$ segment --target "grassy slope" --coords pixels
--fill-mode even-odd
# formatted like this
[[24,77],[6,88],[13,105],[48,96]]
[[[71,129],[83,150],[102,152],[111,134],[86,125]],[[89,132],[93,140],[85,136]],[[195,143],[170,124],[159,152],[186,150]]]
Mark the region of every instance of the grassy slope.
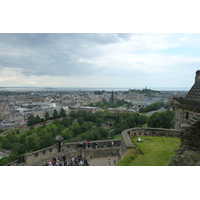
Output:
[[[149,137],[150,141],[144,140],[147,139],[145,136],[141,138],[143,142],[141,143],[135,142],[137,141],[137,137],[136,136],[133,140],[134,142],[144,154],[145,155],[134,155],[132,160],[131,161],[129,160],[128,166],[168,166],[171,157],[175,155],[175,152],[172,150],[178,149],[180,144],[180,139],[178,138],[164,137]],[[118,162],[118,166],[124,166],[123,163]],[[127,159],[128,155],[126,155],[121,159]],[[130,157],[130,152],[129,155]]]
[[113,139],[121,139],[122,137],[122,135],[120,134],[116,134],[118,135],[115,135]]

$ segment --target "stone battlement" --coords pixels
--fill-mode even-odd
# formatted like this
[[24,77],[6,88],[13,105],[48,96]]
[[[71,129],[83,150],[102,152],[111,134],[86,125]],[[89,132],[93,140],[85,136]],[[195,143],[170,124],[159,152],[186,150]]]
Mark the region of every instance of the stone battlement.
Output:
[[[107,140],[91,141],[90,148],[86,148],[78,147],[78,143],[62,143],[60,151],[59,152],[56,145],[51,146],[37,151],[25,154],[22,159],[7,164],[7,166],[20,165],[30,166],[33,165],[41,165],[42,162],[50,160],[54,157],[59,157],[66,156],[66,159],[70,159],[72,156],[76,156],[81,155],[88,161],[92,158],[97,158],[111,156],[118,156],[120,159],[126,151],[131,148],[135,148],[138,153],[142,153],[132,142],[130,138],[136,136],[140,136],[144,135],[148,133],[152,133],[153,135],[170,137],[180,137],[180,130],[169,129],[151,128],[147,128],[142,127],[138,128],[132,128],[125,130],[121,133],[123,138],[120,140]],[[111,148],[111,142],[114,142],[114,146]],[[97,150],[95,147],[95,143],[99,144],[97,145]]]
[[[22,159],[7,164],[7,166],[23,165],[30,166],[35,165],[39,165],[44,161],[50,160],[54,157],[58,157],[59,156],[61,157],[65,155],[67,160],[73,156],[76,156],[81,155],[87,159],[89,160],[91,157],[94,158],[103,157],[111,155],[118,156],[121,143],[121,140],[116,140],[112,139],[114,140],[109,140],[91,141],[90,146],[90,148],[86,149],[87,148],[83,149],[82,147],[78,147],[78,143],[66,143],[62,144],[60,153],[55,145],[37,151],[25,154]],[[113,147],[111,147],[111,142],[115,142],[114,143]],[[97,149],[95,149],[95,143],[97,143]]]

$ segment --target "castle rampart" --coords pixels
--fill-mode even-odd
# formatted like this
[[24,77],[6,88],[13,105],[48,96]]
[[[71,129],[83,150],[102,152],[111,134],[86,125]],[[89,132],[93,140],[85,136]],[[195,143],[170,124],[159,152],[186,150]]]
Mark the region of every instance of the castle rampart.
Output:
[[[42,162],[52,160],[53,157],[57,157],[59,156],[61,157],[65,155],[66,159],[70,159],[73,155],[74,156],[82,155],[85,159],[90,160],[91,158],[106,157],[110,155],[114,156],[118,156],[119,154],[119,149],[121,144],[121,140],[102,140],[98,141],[92,141],[90,144],[90,148],[88,149],[83,149],[82,147],[78,147],[78,143],[66,143],[62,144],[61,149],[59,152],[56,146],[56,145],[51,146],[34,152],[28,153],[24,155],[23,159],[12,162],[6,165],[9,166],[24,165],[26,166],[41,165]],[[112,148],[111,146],[111,142],[114,142],[114,146]],[[95,149],[95,143],[97,143],[97,149]]]
[[[138,152],[138,153],[142,153],[132,142],[130,138],[136,136],[141,136],[147,134],[147,133],[159,136],[174,137],[180,137],[180,130],[169,129],[151,128],[139,127],[141,128],[132,128],[124,130],[121,134],[122,134],[122,139],[120,140],[106,140],[92,141],[89,149],[83,149],[82,147],[78,147],[78,143],[63,143],[59,152],[56,146],[56,145],[43,149],[34,152],[28,153],[24,155],[24,159],[21,160],[23,161],[18,160],[7,164],[7,166],[20,165],[30,166],[35,165],[41,165],[42,162],[52,160],[53,157],[62,157],[64,154],[66,157],[66,159],[70,159],[72,156],[76,156],[81,155],[88,161],[93,158],[96,158],[112,156],[118,156],[119,158],[120,159],[128,149],[132,148],[136,148]],[[95,143],[99,144],[98,145],[97,149],[95,149]],[[111,142],[114,142],[114,146],[112,148],[111,146]]]

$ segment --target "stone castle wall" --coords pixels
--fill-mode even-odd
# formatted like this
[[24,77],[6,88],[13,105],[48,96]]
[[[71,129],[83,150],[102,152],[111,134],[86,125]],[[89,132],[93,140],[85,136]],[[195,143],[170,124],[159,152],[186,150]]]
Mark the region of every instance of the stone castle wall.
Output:
[[180,129],[180,125],[183,123],[186,123],[197,114],[200,114],[198,113],[193,111],[187,110],[181,109],[183,108],[176,107],[175,110],[175,129]]
[[[100,140],[102,141],[92,141],[89,149],[84,149],[80,147],[78,149],[78,144],[76,143],[66,143],[62,144],[60,153],[57,149],[56,145],[46,148],[30,153],[28,153],[24,155],[25,162],[26,163],[22,162],[20,164],[18,160],[7,164],[7,166],[25,165],[26,166],[41,165],[42,162],[52,160],[53,157],[61,157],[65,155],[66,159],[70,159],[72,156],[76,156],[81,155],[87,159],[94,158],[102,157],[106,157],[110,155],[117,156],[119,155],[119,149],[121,144],[121,140]],[[97,142],[98,146],[96,150],[94,147],[94,143]],[[114,142],[114,146],[112,148],[111,146],[111,142]]]
[[122,132],[122,137],[121,144],[119,152],[120,157],[122,157],[127,150],[135,147],[130,139],[130,135],[129,137],[128,132],[130,129],[128,129]]
[[[62,144],[60,153],[57,149],[56,145],[30,153],[25,154],[24,159],[25,157],[25,162],[19,163],[19,161],[17,161],[7,164],[8,166],[19,165],[27,165],[25,166],[40,165],[44,161],[48,161],[52,160],[53,157],[61,157],[65,155],[66,159],[70,159],[72,156],[76,156],[81,155],[88,160],[92,159],[90,158],[95,158],[111,156],[119,156],[119,158],[121,158],[127,150],[133,148],[137,149],[138,153],[142,153],[132,142],[130,138],[130,137],[139,136],[145,135],[148,132],[154,134],[158,136],[177,137],[180,137],[180,130],[167,129],[151,128],[146,128],[140,127],[142,128],[133,128],[125,130],[121,133],[122,135],[122,139],[120,140],[108,140],[92,141],[89,149],[78,148],[78,144],[76,143],[66,143]],[[96,150],[93,143],[97,142],[98,143],[98,147]],[[114,143],[114,147],[111,147],[111,142],[113,141]]]
[[166,129],[156,128],[143,127],[139,128],[136,128],[128,129],[128,133],[130,137],[137,136],[146,135],[148,131],[149,134],[156,134],[158,136],[175,137],[180,137],[180,130],[172,129]]
[[143,154],[134,143],[133,144],[130,138],[136,136],[142,136],[148,133],[151,134],[153,134],[157,136],[174,137],[180,137],[180,130],[169,129],[151,128],[139,127],[141,128],[131,128],[123,131],[122,134],[122,139],[120,148],[119,153],[120,157],[124,156],[123,155],[128,149],[135,148],[139,154]]
[[171,159],[171,160],[169,164],[171,166],[199,166],[200,164],[200,122],[199,122],[195,124],[194,123],[191,127],[187,124],[184,125],[184,127],[182,123],[183,128],[181,128],[181,144],[179,149],[177,153],[179,154],[175,156]]

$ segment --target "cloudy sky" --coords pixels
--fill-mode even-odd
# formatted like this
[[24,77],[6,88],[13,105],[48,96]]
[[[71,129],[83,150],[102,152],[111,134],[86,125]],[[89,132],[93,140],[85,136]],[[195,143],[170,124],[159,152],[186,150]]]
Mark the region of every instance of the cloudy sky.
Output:
[[137,33],[133,34],[123,33],[118,34],[116,33],[93,33],[89,34],[85,33],[56,33],[52,34],[48,33],[38,33],[30,34],[22,33],[14,34],[0,33],[0,87],[32,86],[51,87],[87,87],[130,88],[139,87],[144,88],[146,85],[148,88],[155,87],[186,87],[190,88],[193,84],[196,70],[200,69],[200,34],[185,34],[171,33],[163,34],[159,33],[151,34],[145,33],[141,34]]

